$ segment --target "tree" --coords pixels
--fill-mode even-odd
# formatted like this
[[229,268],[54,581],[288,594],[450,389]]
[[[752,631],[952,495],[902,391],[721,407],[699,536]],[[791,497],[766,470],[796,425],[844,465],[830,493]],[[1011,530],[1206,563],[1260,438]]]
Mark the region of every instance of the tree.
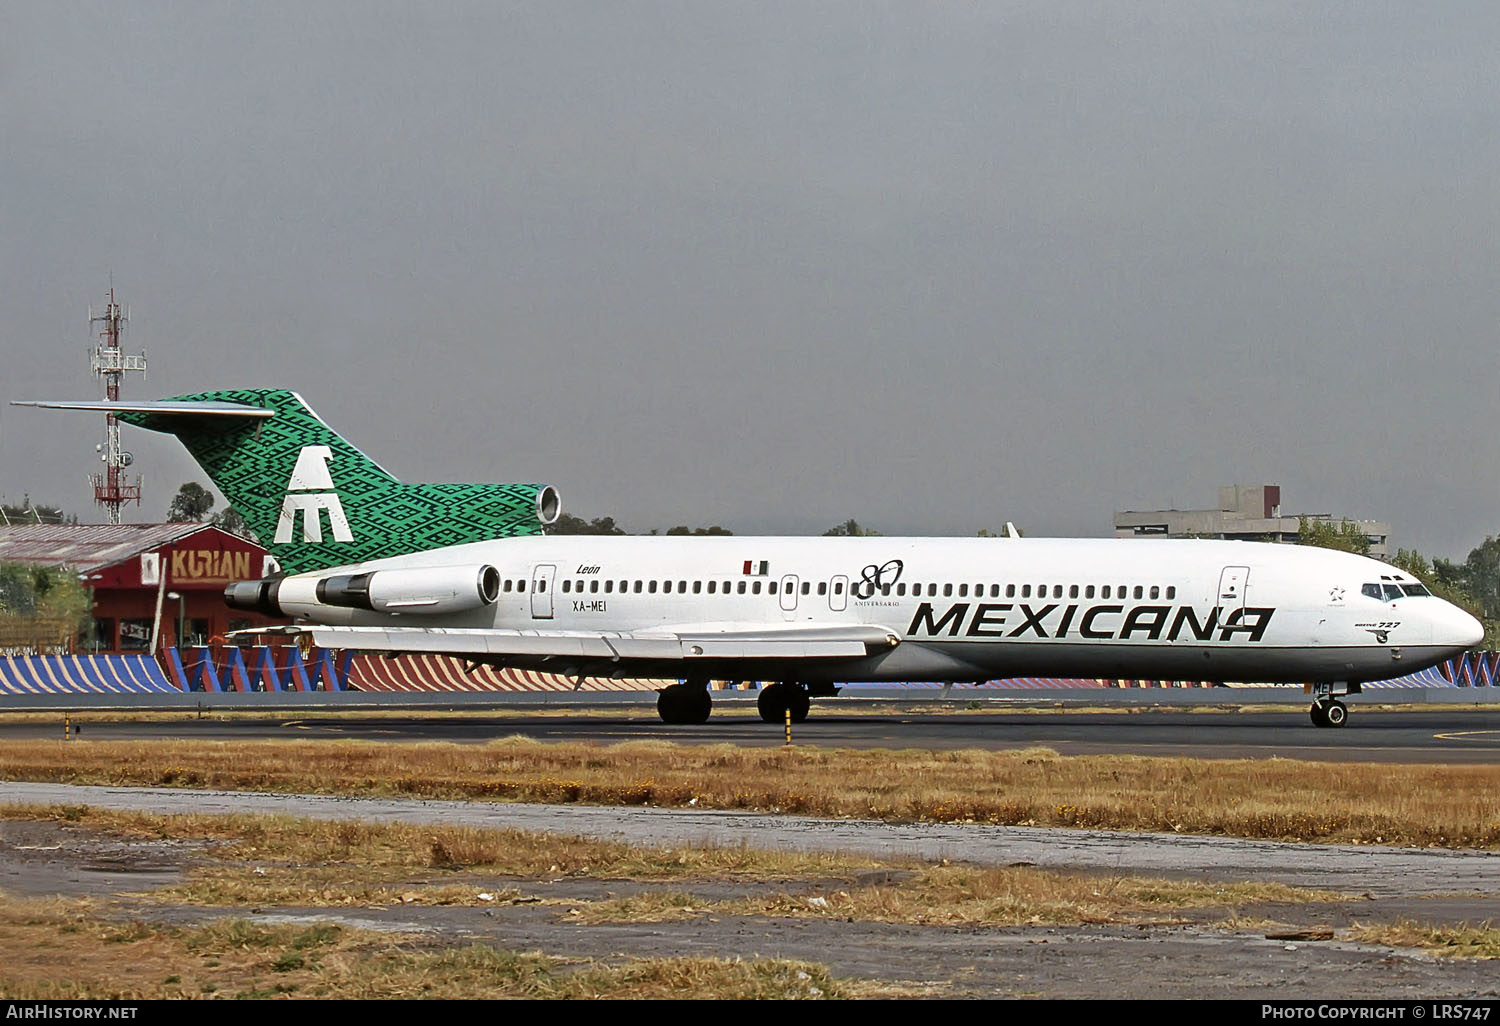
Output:
[[1336,527],[1330,520],[1313,520],[1303,515],[1299,520],[1298,544],[1315,546],[1368,555],[1371,544],[1370,539],[1356,523],[1343,519]]
[[568,514],[561,514],[555,522],[546,528],[546,533],[554,535],[625,535],[625,531],[617,525],[612,517],[601,517],[590,521]]
[[881,532],[861,526],[852,518],[826,531],[823,536],[828,537],[859,537],[880,536]]
[[89,593],[73,574],[61,569],[20,563],[0,563],[0,635],[7,647],[39,651],[62,643],[70,647],[88,631],[91,604]]
[[249,526],[246,520],[234,507],[231,506],[212,516],[210,522],[215,526],[244,539],[260,544],[258,535]]
[[172,502],[167,515],[168,522],[203,522],[216,501],[211,492],[195,482],[187,482],[182,485]]
[[706,528],[700,527],[691,529],[684,525],[679,525],[664,532],[668,536],[730,536],[734,533],[717,525]]
[[1500,538],[1487,537],[1483,543],[1471,551],[1461,570],[1461,587],[1479,603],[1486,617],[1500,617]]

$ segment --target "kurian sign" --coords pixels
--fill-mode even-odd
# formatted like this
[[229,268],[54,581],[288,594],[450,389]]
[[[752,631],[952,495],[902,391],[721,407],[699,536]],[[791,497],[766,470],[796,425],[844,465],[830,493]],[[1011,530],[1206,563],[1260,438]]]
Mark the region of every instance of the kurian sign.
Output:
[[214,583],[249,579],[255,576],[251,566],[255,554],[247,551],[180,549],[170,552],[170,580],[175,583],[187,583],[191,582]]

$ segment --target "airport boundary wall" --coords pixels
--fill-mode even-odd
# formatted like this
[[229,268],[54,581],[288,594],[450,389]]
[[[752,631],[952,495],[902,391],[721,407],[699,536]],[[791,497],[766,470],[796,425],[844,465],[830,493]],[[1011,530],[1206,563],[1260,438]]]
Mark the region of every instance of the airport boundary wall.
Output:
[[[471,666],[459,658],[429,655],[375,656],[319,649],[305,653],[294,647],[166,649],[159,661],[146,655],[0,655],[0,696],[15,695],[301,692],[363,692],[379,694],[541,692],[648,692],[676,682],[672,680],[616,680],[589,678],[581,682],[562,675]],[[1427,688],[1500,688],[1500,652],[1470,653],[1423,672],[1365,685],[1365,689]],[[1018,678],[962,687],[962,692],[1103,691],[1122,689],[1205,689],[1213,686],[1200,682],[1035,678]],[[941,682],[918,682],[859,686],[860,691],[920,692],[944,687]],[[755,690],[755,682],[745,682],[732,690]]]

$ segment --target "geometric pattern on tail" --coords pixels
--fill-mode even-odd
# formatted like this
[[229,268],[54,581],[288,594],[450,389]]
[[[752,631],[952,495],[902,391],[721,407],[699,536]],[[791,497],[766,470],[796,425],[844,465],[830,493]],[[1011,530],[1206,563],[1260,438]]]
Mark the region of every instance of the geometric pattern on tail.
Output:
[[403,484],[326,425],[295,392],[282,389],[241,389],[204,392],[175,398],[182,401],[230,402],[275,410],[277,416],[255,421],[159,416],[148,413],[121,413],[118,419],[141,427],[175,434],[287,572],[294,573],[482,540],[542,533],[536,505],[542,484]]

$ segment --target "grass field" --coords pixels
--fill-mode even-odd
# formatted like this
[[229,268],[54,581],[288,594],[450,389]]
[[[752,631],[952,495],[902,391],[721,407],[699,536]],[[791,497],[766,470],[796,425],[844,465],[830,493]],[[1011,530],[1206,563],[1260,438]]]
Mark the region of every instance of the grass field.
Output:
[[614,745],[550,743],[516,737],[484,744],[397,744],[351,741],[36,741],[8,743],[0,753],[0,779],[105,784],[614,805],[688,806],[904,821],[966,822],[1190,833],[1283,840],[1495,849],[1500,846],[1500,766],[1337,764],[1279,760],[1209,760],[1123,756],[1061,756],[1049,750],[1005,751],[840,750],[635,742]]

